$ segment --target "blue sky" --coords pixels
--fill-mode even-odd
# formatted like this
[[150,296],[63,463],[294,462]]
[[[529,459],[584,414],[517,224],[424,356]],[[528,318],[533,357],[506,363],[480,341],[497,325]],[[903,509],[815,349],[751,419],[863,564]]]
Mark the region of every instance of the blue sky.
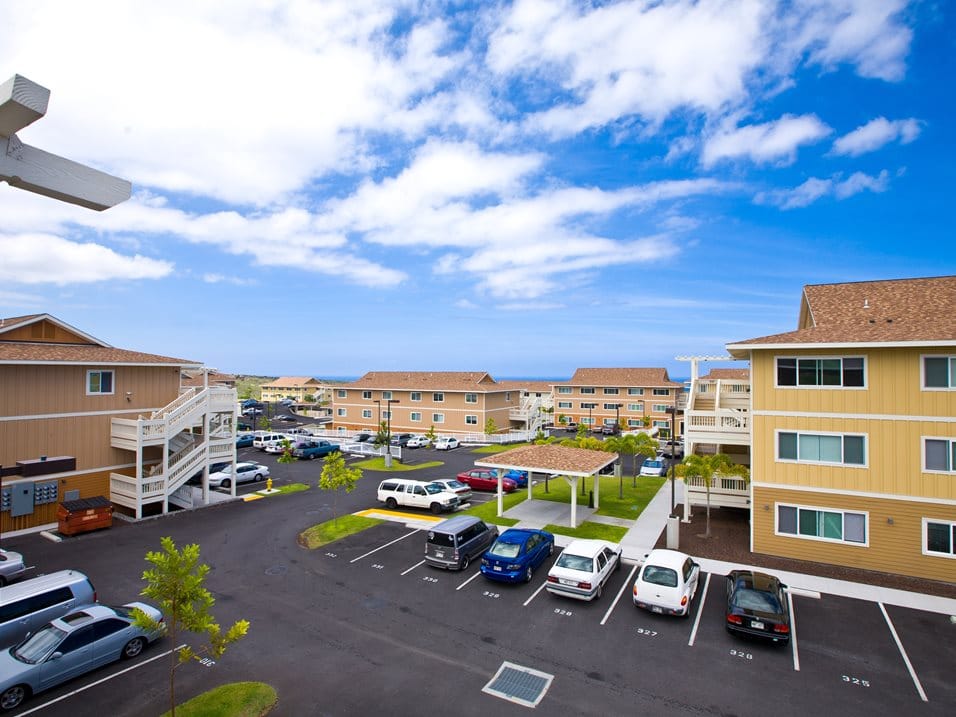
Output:
[[484,370],[496,377],[568,377],[579,366],[665,366],[675,377],[689,374],[681,355],[723,355],[725,343],[793,329],[804,284],[956,274],[951,200],[954,184],[954,23],[947,3],[864,0],[585,2],[385,2],[352,0],[125,3],[6,3],[0,30],[0,83],[18,72],[52,91],[47,115],[18,133],[21,141],[133,181],[132,200],[99,214],[0,184],[0,316],[48,312],[115,346],[196,360],[230,373],[355,377],[369,370]]

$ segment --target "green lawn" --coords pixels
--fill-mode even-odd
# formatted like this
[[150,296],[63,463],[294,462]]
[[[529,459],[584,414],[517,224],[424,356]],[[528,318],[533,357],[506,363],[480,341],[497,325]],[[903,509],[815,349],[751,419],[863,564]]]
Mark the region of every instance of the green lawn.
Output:
[[[300,492],[305,491],[310,489],[310,485],[301,483],[294,483],[292,484],[286,485],[274,488],[273,490],[277,491],[281,494]],[[271,495],[276,495],[276,493],[272,493]]]
[[[278,701],[278,697],[274,688],[267,684],[259,682],[238,682],[220,686],[197,696],[184,703],[176,706],[177,717],[262,717],[268,714]],[[161,717],[169,717],[170,712],[166,711]]]
[[615,543],[619,543],[626,533],[627,529],[623,527],[603,524],[586,521],[576,528],[572,528],[568,526],[549,524],[545,525],[543,530],[572,537],[586,539],[597,539],[606,540]]
[[311,527],[300,533],[298,540],[299,544],[310,549],[314,549],[335,541],[352,534],[356,533],[383,522],[382,520],[348,514],[339,517],[335,520],[331,520]]
[[469,452],[481,454],[495,454],[504,452],[516,448],[528,446],[533,444],[525,442],[526,443],[500,444],[493,444],[473,449]]
[[367,470],[389,472],[394,472],[411,471],[433,467],[438,467],[445,464],[441,461],[434,461],[411,465],[406,465],[401,463],[393,457],[391,469],[385,467],[384,457],[379,456],[374,458],[367,459],[357,462],[351,465]]
[[[636,488],[632,487],[633,479],[626,476],[623,480],[623,498],[619,498],[619,479],[612,476],[600,476],[599,508],[596,514],[629,519],[634,519],[639,515],[664,483],[664,478],[638,477]],[[545,493],[544,480],[533,487],[533,498],[566,503],[570,503],[570,486],[563,478],[549,479],[549,492]],[[587,492],[582,496],[579,481],[578,502],[587,505],[588,497]],[[587,479],[587,491],[592,490],[592,479]],[[518,492],[525,493],[520,488]]]
[[[496,497],[485,503],[479,505],[475,505],[461,512],[465,514],[474,515],[487,522],[502,525],[512,526],[518,523],[519,521],[505,517],[497,517],[497,499]],[[503,510],[506,511],[526,499],[526,491],[520,489],[512,493],[504,495],[503,500]]]

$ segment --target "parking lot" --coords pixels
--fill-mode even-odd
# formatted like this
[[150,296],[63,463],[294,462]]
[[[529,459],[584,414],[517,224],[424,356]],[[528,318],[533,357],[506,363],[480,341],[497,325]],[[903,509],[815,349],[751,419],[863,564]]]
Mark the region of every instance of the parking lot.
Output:
[[[281,695],[277,715],[365,715],[385,709],[399,716],[438,712],[459,715],[525,714],[527,706],[483,690],[504,667],[521,699],[540,696],[538,710],[554,715],[643,714],[788,715],[951,714],[956,695],[951,677],[956,661],[956,629],[947,616],[827,595],[792,593],[795,640],[785,647],[730,636],[723,627],[724,587],[722,575],[704,575],[689,618],[662,617],[634,608],[630,594],[636,566],[626,563],[613,576],[602,598],[590,604],[553,596],[541,588],[552,557],[528,584],[510,585],[485,581],[475,566],[462,573],[442,571],[422,564],[425,533],[400,523],[386,523],[312,552],[296,545],[298,531],[329,518],[329,496],[314,490],[245,503],[239,502],[116,528],[56,544],[31,535],[4,541],[5,547],[23,551],[44,573],[70,566],[90,574],[104,603],[127,602],[138,597],[146,550],[157,549],[160,536],[171,535],[178,543],[198,542],[211,569],[208,586],[218,600],[213,612],[224,626],[241,617],[251,621],[250,635],[213,664],[187,664],[177,674],[177,693],[182,699],[228,681],[261,680],[273,684]],[[166,639],[135,661],[104,668],[34,698],[13,714],[64,715],[157,715],[166,708],[166,651],[173,646]],[[241,449],[269,466],[277,483],[316,481],[322,462],[277,464],[274,456]],[[440,454],[423,450],[415,460],[444,460],[446,465],[421,471],[422,477],[451,476],[476,460],[467,450]],[[375,489],[384,474],[368,472],[354,493],[340,498],[341,512],[376,506]],[[240,494],[262,488],[262,484],[238,486]]]

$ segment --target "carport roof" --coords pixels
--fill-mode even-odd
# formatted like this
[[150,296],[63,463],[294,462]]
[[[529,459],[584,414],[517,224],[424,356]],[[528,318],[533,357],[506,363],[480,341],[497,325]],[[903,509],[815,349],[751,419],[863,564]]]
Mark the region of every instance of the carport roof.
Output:
[[487,460],[474,462],[477,467],[527,470],[531,472],[557,474],[572,476],[588,476],[593,475],[618,459],[618,454],[588,449],[551,445],[535,445],[517,448],[497,454]]

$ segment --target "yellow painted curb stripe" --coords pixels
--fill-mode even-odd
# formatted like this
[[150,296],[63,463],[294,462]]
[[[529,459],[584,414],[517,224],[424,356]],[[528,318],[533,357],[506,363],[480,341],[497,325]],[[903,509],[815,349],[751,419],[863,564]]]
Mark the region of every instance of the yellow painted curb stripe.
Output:
[[373,517],[376,515],[381,515],[395,517],[407,520],[417,520],[437,523],[445,519],[444,518],[412,514],[384,509],[368,509],[355,513],[355,515],[367,517]]
[[248,494],[244,496],[242,501],[247,502],[264,498],[265,496],[254,494]]

